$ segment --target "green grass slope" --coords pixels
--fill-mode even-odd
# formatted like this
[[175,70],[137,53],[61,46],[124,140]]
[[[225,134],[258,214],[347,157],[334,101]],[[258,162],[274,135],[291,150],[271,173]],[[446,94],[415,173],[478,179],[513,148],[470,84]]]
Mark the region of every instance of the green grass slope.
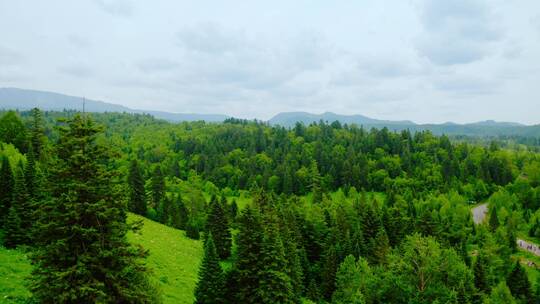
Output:
[[[199,264],[203,254],[202,242],[192,240],[186,237],[184,231],[171,228],[136,215],[130,214],[127,221],[143,220],[144,226],[138,234],[130,233],[127,238],[134,244],[141,244],[145,249],[149,250],[148,265],[153,271],[152,275],[158,283],[161,291],[164,304],[170,303],[191,304],[194,300],[193,294],[197,278]],[[25,286],[25,278],[29,276],[31,267],[25,253],[20,250],[9,250],[0,246],[0,303],[21,303],[31,295]]]
[[194,300],[193,294],[197,278],[199,264],[203,253],[202,242],[189,239],[185,236],[185,232],[152,221],[137,215],[130,214],[128,221],[139,220],[143,220],[144,226],[139,234],[130,233],[128,237],[131,242],[135,244],[141,244],[145,249],[149,250],[148,265],[153,271],[153,275],[159,283],[163,298],[164,303],[170,303],[191,304]]
[[30,274],[31,268],[30,264],[24,252],[17,250],[8,250],[0,246],[0,303],[23,303],[25,298],[26,300],[30,295],[29,291],[25,288],[25,278]]

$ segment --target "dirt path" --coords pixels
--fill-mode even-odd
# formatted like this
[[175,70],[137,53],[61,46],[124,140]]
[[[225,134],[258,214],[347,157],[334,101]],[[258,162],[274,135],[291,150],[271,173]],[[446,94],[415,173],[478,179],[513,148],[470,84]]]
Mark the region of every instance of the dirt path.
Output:
[[479,224],[483,222],[485,220],[488,210],[488,204],[486,203],[482,204],[481,204],[475,207],[471,210],[473,214],[473,220],[475,224]]
[[537,256],[540,256],[540,249],[539,245],[526,241],[521,239],[517,239],[517,241],[516,241],[519,247]]

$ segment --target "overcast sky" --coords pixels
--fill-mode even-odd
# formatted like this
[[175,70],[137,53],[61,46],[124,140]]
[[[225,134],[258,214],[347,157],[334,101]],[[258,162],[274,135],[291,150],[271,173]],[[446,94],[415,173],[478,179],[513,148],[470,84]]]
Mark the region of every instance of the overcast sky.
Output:
[[15,87],[52,91],[125,105],[134,108],[178,112],[221,113],[238,117],[266,119],[281,111],[335,112],[342,114],[361,114],[380,119],[408,119],[418,122],[469,122],[490,119],[540,124],[540,0],[489,0],[297,1],[186,1],[72,0],[24,1],[0,0],[0,87]]

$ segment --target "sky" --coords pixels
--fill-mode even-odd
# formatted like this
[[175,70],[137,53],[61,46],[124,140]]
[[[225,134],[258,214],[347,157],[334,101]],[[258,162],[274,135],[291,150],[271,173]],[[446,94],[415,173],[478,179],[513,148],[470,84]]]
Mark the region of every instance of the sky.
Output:
[[540,123],[540,1],[536,0],[435,0],[279,1],[191,1],[73,0],[23,1],[0,0],[0,86],[50,91],[120,104],[137,109],[200,113],[220,113],[242,118],[268,119],[279,112],[302,111],[317,113],[329,111],[341,114],[360,114],[379,119],[410,120],[420,123],[471,122],[490,119],[535,124]]

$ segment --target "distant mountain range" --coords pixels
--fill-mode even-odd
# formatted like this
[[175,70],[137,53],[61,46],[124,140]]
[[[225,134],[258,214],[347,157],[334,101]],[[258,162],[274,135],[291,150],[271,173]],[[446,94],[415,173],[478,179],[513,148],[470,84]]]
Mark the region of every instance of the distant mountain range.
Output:
[[[540,137],[540,125],[529,126],[512,122],[498,122],[491,120],[466,124],[458,124],[451,122],[440,124],[419,124],[406,120],[401,121],[379,120],[360,115],[343,115],[327,112],[320,114],[315,114],[304,112],[284,112],[276,115],[269,120],[268,124],[292,127],[298,122],[308,125],[312,123],[322,121],[330,123],[338,121],[344,124],[354,124],[368,128],[381,128],[386,127],[394,131],[406,130],[415,131],[429,130],[435,134],[482,136],[515,135]],[[28,110],[35,107],[45,110],[53,111],[72,110],[82,110],[83,98],[50,92],[11,88],[0,88],[0,109],[9,109]],[[100,113],[104,112],[147,113],[157,118],[174,122],[203,120],[209,122],[221,122],[231,116],[216,114],[174,113],[160,111],[142,110],[133,109],[123,106],[89,99],[85,99],[85,111]]]
[[[44,110],[54,111],[73,110],[83,111],[83,98],[50,92],[12,88],[0,88],[0,109],[9,109],[28,110],[37,107]],[[174,122],[185,121],[195,121],[202,120],[210,122],[221,122],[230,116],[215,114],[176,113],[158,111],[142,110],[132,109],[124,106],[88,99],[84,99],[85,111],[100,113],[106,112],[135,113],[141,114],[144,113],[149,114],[157,118]]]

